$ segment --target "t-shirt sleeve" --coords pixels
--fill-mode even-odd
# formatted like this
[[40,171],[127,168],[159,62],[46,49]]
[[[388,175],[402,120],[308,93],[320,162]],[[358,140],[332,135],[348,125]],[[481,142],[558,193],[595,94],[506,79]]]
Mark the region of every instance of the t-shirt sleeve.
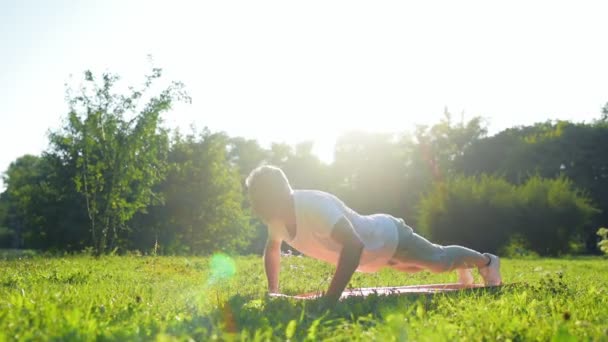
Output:
[[330,197],[320,197],[311,201],[310,206],[310,214],[316,223],[316,233],[325,237],[330,237],[334,227],[337,222],[344,217],[343,212],[335,201]]

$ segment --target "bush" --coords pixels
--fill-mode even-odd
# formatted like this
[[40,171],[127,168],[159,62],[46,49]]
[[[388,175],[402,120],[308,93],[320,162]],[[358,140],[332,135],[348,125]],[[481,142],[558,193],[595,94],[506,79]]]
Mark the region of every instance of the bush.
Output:
[[538,258],[538,253],[532,251],[529,245],[525,238],[519,234],[514,234],[516,235],[511,236],[507,244],[498,251],[501,256],[512,258]]
[[608,254],[608,228],[603,227],[598,230],[597,235],[601,237],[602,239],[598,244],[598,246],[603,253]]
[[420,203],[418,224],[420,230],[437,242],[443,244],[461,244],[479,250],[496,252],[504,243],[512,233],[513,219],[512,213],[514,186],[502,179],[485,176],[478,179],[458,177],[444,183],[437,184],[432,192],[423,198]]
[[515,186],[498,177],[485,175],[480,177],[457,177],[435,186],[434,190],[422,199],[419,206],[419,228],[437,242],[444,244],[460,244],[479,250],[491,252],[505,251],[507,246],[515,241],[525,248],[541,255],[556,255],[571,252],[572,241],[580,237],[583,230],[597,210],[590,204],[590,200],[575,189],[570,181],[564,178],[548,179],[533,176],[523,185]]
[[543,255],[556,255],[564,253],[577,252],[570,247],[576,246],[573,240],[581,240],[581,236],[584,232],[584,227],[589,224],[594,214],[598,212],[591,204],[590,199],[575,190],[571,181],[565,178],[545,179],[538,177],[532,177],[526,183],[519,187],[517,193],[518,211],[520,216],[518,222],[520,226],[516,229],[524,235],[534,250]]

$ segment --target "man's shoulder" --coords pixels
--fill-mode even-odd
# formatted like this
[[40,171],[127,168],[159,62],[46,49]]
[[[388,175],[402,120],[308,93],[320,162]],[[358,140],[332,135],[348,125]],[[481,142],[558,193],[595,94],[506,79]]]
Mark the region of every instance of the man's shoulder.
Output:
[[338,219],[344,215],[345,206],[337,197],[330,193],[319,190],[295,190],[294,192],[296,215],[298,218],[306,220],[304,222],[315,222],[321,226],[333,226]]
[[335,201],[340,201],[336,196],[330,193],[320,190],[313,190],[305,189],[303,190],[294,190],[294,196],[299,200],[304,203],[304,202],[315,201],[322,201],[326,200]]
[[342,202],[334,195],[330,193],[324,191],[318,190],[295,190],[294,195],[296,207],[303,211],[315,211],[331,209],[337,209],[343,206]]

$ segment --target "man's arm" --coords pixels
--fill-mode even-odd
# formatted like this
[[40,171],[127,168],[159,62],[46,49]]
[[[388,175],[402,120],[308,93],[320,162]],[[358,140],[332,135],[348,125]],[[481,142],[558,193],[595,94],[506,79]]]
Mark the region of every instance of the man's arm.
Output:
[[265,270],[268,282],[268,292],[272,294],[279,293],[279,282],[280,260],[280,254],[281,240],[274,240],[269,237],[266,243],[264,253],[264,262]]
[[331,235],[332,239],[341,244],[342,248],[335,273],[329,288],[326,294],[326,298],[332,306],[340,297],[355,270],[357,269],[364,246],[349,220],[344,217],[335,224]]

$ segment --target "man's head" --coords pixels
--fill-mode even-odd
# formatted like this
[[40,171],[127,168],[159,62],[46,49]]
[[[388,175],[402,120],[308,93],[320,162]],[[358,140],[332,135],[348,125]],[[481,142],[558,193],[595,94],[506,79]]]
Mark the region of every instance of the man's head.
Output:
[[246,180],[246,185],[248,189],[249,196],[252,206],[253,212],[265,222],[269,222],[275,219],[280,219],[282,211],[289,200],[292,192],[288,179],[280,168],[268,165],[264,165],[252,170]]

